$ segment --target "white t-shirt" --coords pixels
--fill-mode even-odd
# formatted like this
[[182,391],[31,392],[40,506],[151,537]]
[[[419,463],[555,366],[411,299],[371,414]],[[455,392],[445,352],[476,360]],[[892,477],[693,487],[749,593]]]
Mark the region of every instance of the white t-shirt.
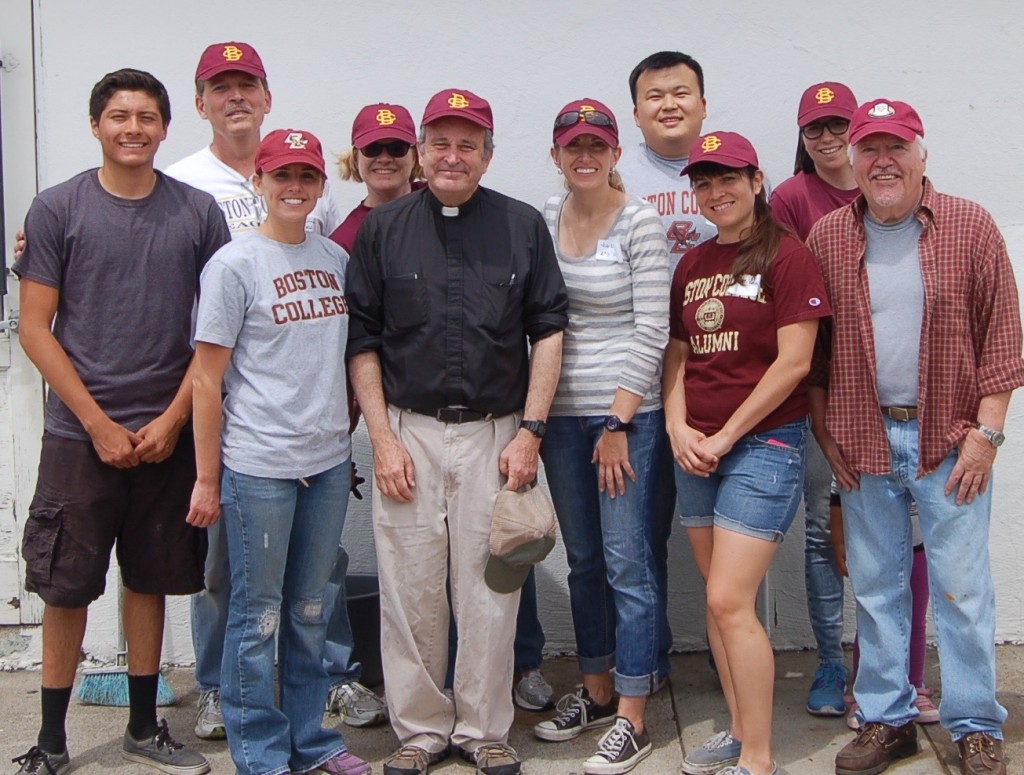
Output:
[[622,177],[627,193],[651,203],[657,211],[663,225],[670,261],[670,277],[674,275],[676,266],[689,249],[717,235],[717,228],[700,214],[695,195],[691,188],[689,178],[679,174],[689,159],[671,159],[659,156],[642,142],[635,146],[625,148],[616,168]]
[[[256,229],[267,216],[262,198],[256,194],[251,181],[217,158],[207,146],[199,151],[169,166],[165,171],[168,175],[212,195],[224,214],[233,238],[239,235]],[[329,181],[325,181],[325,192],[307,219],[306,230],[327,237],[341,224],[342,219],[332,196]]]
[[296,478],[313,475],[343,463],[351,454],[345,362],[349,317],[343,288],[348,257],[340,247],[322,236],[309,234],[299,246],[274,241],[255,231],[238,237],[215,253],[202,273],[196,340],[234,349],[225,376],[221,453],[225,465],[242,474],[271,478]]

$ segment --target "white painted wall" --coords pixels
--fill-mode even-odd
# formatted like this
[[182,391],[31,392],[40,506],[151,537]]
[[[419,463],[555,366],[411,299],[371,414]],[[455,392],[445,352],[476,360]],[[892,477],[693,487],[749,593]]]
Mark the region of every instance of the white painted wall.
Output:
[[[157,163],[163,167],[208,142],[208,128],[192,109],[192,77],[199,53],[208,43],[239,38],[257,46],[269,71],[274,103],[265,128],[288,126],[312,129],[335,153],[347,146],[352,118],[361,105],[382,100],[403,103],[418,117],[428,96],[445,87],[468,88],[489,99],[495,111],[497,151],[484,183],[539,206],[559,185],[548,158],[551,118],[568,99],[590,95],[612,106],[624,127],[624,143],[640,139],[631,122],[627,75],[638,60],[657,49],[681,49],[697,57],[705,69],[709,117],[704,128],[738,130],[753,140],[770,179],[781,183],[790,173],[796,138],[795,114],[799,94],[810,83],[831,78],[847,82],[863,100],[882,96],[910,101],[923,116],[930,151],[929,174],[939,189],[980,201],[994,213],[1010,246],[1019,275],[1024,255],[1024,219],[1020,214],[1019,182],[1023,174],[1020,95],[1024,90],[1024,9],[990,0],[958,5],[877,0],[835,5],[778,2],[693,3],[676,0],[624,3],[605,0],[554,3],[545,1],[413,3],[391,0],[372,3],[251,0],[243,5],[191,0],[157,4],[123,0],[35,0],[38,184],[47,187],[99,162],[99,152],[86,124],[88,90],[103,73],[126,65],[148,69],[162,79],[171,93],[175,117]],[[1024,641],[1024,571],[1018,506],[1024,499],[1024,406],[1019,398],[1009,414],[1007,445],[999,454],[991,547],[998,595],[997,639]],[[770,617],[775,645],[786,648],[811,645],[803,592],[802,529],[795,525],[771,573]],[[703,592],[680,530],[672,540],[672,612],[677,646],[703,647]],[[542,614],[551,648],[572,648],[563,554],[559,549],[541,567]],[[345,533],[356,571],[374,568],[367,501],[352,504]],[[190,659],[186,604],[173,604],[165,654],[172,662]],[[92,615],[87,648],[104,657],[113,651],[113,608],[107,601]],[[345,212],[361,198],[361,186],[334,182],[339,205]],[[4,137],[5,152],[32,148],[32,137]],[[357,451],[362,470],[368,470],[365,442]]]

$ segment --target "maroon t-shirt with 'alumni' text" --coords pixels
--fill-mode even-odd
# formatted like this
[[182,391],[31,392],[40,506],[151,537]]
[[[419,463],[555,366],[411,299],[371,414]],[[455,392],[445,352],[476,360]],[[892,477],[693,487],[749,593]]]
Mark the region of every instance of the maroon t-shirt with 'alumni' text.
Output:
[[[709,435],[717,432],[751,392],[778,355],[777,329],[805,320],[827,317],[831,314],[821,274],[813,256],[802,243],[787,234],[765,277],[744,278],[745,283],[734,283],[731,269],[742,242],[722,245],[713,239],[692,249],[675,272],[671,290],[670,313],[670,335],[686,342],[689,346],[684,382],[688,424]],[[750,432],[760,432],[797,420],[809,411],[803,382]]]

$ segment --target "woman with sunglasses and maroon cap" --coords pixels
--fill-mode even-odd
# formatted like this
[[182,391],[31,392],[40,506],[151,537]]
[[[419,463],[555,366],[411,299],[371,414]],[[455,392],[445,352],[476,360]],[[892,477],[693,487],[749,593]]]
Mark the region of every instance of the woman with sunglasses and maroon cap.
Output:
[[608,108],[594,99],[574,100],[559,111],[554,126],[551,158],[565,179],[567,191],[548,200],[544,209],[569,297],[569,324],[564,334],[562,368],[541,451],[570,566],[568,582],[583,688],[560,699],[557,716],[533,727],[538,738],[555,741],[571,740],[587,729],[612,725],[583,766],[583,773],[628,773],[653,749],[644,722],[646,701],[658,686],[658,587],[650,541],[655,465],[666,444],[658,374],[668,334],[668,256],[661,221],[652,205],[626,194],[614,168],[621,152],[615,118]]
[[[309,132],[284,128],[270,133],[259,143],[253,184],[266,203],[267,217],[258,229],[221,248],[204,268],[195,337],[194,419],[197,475],[187,522],[203,528],[215,523],[223,511],[232,579],[222,673],[221,703],[232,758],[240,775],[298,773],[364,775],[372,768],[348,752],[340,732],[321,726],[329,678],[322,659],[326,633],[324,597],[342,531],[351,481],[351,448],[344,390],[348,316],[345,288],[346,255],[335,243],[305,230],[305,221],[323,192],[327,174],[319,141]],[[274,692],[275,639],[278,646],[279,701]]]
[[341,155],[337,164],[341,179],[365,183],[368,194],[329,237],[350,253],[359,227],[373,207],[395,200],[421,186],[422,171],[416,148],[416,131],[413,119],[405,107],[396,104],[378,103],[365,106],[357,114],[352,127],[352,147]]
[[[793,176],[774,189],[770,201],[773,216],[805,242],[813,225],[824,215],[853,201],[860,194],[848,155],[850,119],[858,104],[853,92],[843,83],[823,82],[809,86],[802,94],[798,110],[799,134]],[[808,693],[806,708],[812,715],[841,716],[846,708],[844,696],[849,673],[845,665],[842,645],[843,625],[844,583],[836,563],[831,538],[829,509],[832,471],[813,434],[807,440],[804,494],[805,508],[805,574],[808,615],[816,641],[819,664]]]
[[764,189],[764,177],[752,144],[734,132],[716,132],[697,138],[683,173],[689,176],[701,213],[718,227],[718,237],[692,249],[676,271],[671,286],[670,341],[666,351],[663,383],[668,432],[677,466],[676,479],[680,512],[707,594],[707,631],[731,718],[731,729],[720,732],[685,757],[682,771],[696,775],[776,775],[771,742],[774,665],[770,642],[755,613],[756,593],[797,508],[802,488],[808,405],[803,379],[809,370],[819,319],[830,314],[824,284],[814,258],[803,244],[772,219]]

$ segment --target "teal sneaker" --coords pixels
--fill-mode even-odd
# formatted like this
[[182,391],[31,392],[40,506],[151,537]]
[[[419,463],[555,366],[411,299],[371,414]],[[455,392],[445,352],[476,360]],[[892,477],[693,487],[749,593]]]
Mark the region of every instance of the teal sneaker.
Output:
[[808,713],[818,716],[843,716],[847,710],[844,695],[849,676],[847,667],[841,663],[828,662],[819,665],[812,684],[809,691],[806,709]]

